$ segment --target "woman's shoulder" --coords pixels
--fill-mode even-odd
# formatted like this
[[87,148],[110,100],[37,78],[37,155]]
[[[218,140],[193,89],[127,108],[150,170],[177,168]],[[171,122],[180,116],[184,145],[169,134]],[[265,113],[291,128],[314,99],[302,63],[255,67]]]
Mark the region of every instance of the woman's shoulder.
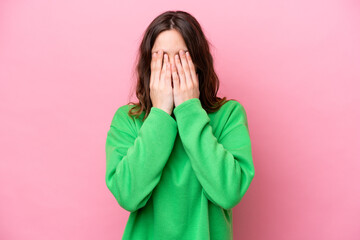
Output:
[[237,107],[235,106],[239,107],[242,107],[242,105],[240,101],[236,99],[232,99],[234,98],[230,99],[227,99],[226,103],[222,106],[226,106],[225,105],[228,107]]
[[129,115],[129,111],[135,106],[135,104],[131,104],[127,103],[129,104],[124,104],[117,107],[114,114],[113,121],[125,121],[129,123],[133,123],[134,121],[133,116]]
[[235,99],[228,99],[221,107],[218,111],[222,113],[223,114],[229,113],[228,114],[235,112],[233,111],[241,112],[245,112],[245,109],[243,105],[239,100]]
[[118,114],[122,114],[126,113],[127,114],[131,108],[132,108],[136,105],[134,104],[125,104],[121,105],[117,108],[116,113]]
[[247,121],[247,115],[245,109],[243,105],[239,100],[235,99],[228,99],[221,107],[216,113],[217,117],[215,118],[220,119],[221,119],[226,122],[241,121],[246,123]]

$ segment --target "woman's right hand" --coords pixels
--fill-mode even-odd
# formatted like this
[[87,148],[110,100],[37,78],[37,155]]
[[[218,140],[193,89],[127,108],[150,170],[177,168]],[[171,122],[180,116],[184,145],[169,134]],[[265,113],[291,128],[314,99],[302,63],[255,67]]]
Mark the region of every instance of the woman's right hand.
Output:
[[[166,53],[164,54],[163,50],[159,50],[156,54],[152,54],[151,66],[150,87],[150,97],[152,102],[152,106],[159,108],[165,111],[171,115],[174,106],[173,93],[172,89],[170,64],[169,57]],[[164,64],[163,61],[163,55],[164,57]]]

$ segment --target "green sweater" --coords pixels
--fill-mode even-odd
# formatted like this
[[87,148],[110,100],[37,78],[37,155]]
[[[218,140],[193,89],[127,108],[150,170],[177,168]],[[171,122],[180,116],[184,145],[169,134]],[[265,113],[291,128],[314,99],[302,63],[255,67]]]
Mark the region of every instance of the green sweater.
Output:
[[208,113],[204,110],[198,98],[192,98],[175,107],[171,116],[160,108],[152,107],[146,119],[142,121],[145,111],[141,114],[139,119],[126,114],[133,105],[124,105],[118,108],[112,120],[106,141],[106,185],[121,207],[130,212],[129,218],[123,234],[122,239],[140,240],[163,240],[176,239],[203,240],[207,239],[220,240],[233,239],[232,210],[241,200],[246,192],[255,174],[252,156],[251,145],[246,114],[243,106],[235,100],[229,100],[217,112]]

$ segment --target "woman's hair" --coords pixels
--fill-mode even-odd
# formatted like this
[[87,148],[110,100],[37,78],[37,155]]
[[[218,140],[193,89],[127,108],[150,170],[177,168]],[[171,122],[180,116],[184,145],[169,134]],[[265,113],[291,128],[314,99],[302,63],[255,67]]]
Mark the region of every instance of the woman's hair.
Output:
[[199,23],[193,16],[186,12],[182,11],[166,11],[155,18],[145,30],[142,41],[139,47],[137,58],[136,72],[137,78],[136,91],[136,95],[139,101],[138,103],[130,102],[127,104],[136,104],[128,112],[128,116],[135,115],[137,119],[145,109],[145,114],[143,120],[148,116],[152,106],[150,95],[150,87],[149,87],[151,71],[151,53],[155,40],[160,33],[167,30],[175,29],[182,35],[198,74],[200,95],[199,98],[203,108],[208,112],[215,112],[227,101],[226,97],[222,98],[216,96],[219,88],[219,80],[213,65],[213,58],[210,52],[209,43],[204,34]]

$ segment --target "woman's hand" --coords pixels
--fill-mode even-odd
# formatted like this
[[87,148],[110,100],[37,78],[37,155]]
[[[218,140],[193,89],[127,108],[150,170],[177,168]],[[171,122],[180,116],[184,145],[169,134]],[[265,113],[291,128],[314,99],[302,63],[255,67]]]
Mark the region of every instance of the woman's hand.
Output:
[[[174,99],[175,106],[179,105],[183,102],[190,99],[195,98],[199,98],[200,93],[199,88],[199,83],[198,78],[195,67],[188,51],[186,53],[182,50],[180,50],[180,59],[177,53],[175,56],[175,63],[176,67],[172,66],[171,65],[172,71]],[[181,63],[180,61],[181,58]]]
[[[151,65],[150,88],[150,96],[152,103],[153,107],[157,107],[165,111],[171,115],[174,105],[173,94],[171,80],[171,74],[169,56],[162,51],[164,50],[160,50],[152,55]],[[163,61],[163,54],[164,56],[164,64]]]

